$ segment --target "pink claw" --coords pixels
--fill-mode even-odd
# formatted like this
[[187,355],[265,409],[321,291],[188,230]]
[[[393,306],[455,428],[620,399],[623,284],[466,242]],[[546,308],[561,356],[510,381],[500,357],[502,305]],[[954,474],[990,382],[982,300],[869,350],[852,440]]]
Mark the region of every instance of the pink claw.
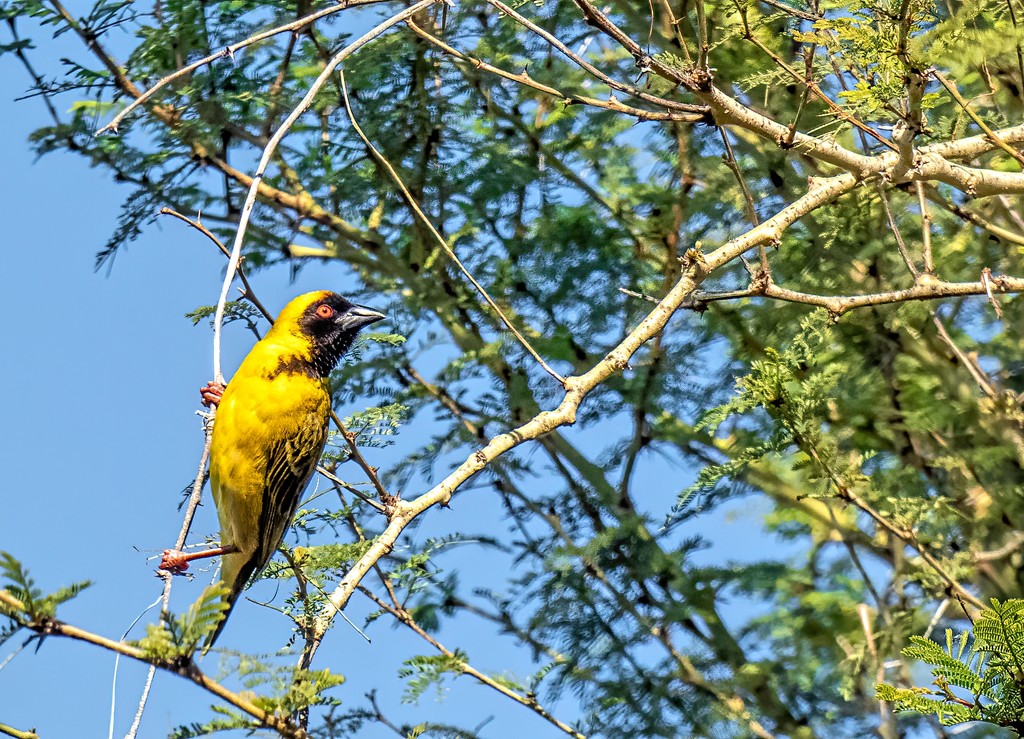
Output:
[[185,571],[189,568],[188,561],[190,558],[186,553],[178,550],[164,550],[158,569],[168,571],[175,575]]
[[215,407],[219,404],[225,389],[225,385],[214,381],[209,381],[205,386],[200,389],[200,393],[202,400],[202,404],[207,407]]

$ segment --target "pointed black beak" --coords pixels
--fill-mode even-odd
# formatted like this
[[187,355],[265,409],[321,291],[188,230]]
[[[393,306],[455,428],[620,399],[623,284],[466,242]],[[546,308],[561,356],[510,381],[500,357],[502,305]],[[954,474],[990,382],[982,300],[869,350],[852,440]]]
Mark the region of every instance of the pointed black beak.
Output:
[[356,305],[353,306],[337,317],[337,322],[345,331],[355,331],[369,325],[385,319],[386,315],[367,307]]

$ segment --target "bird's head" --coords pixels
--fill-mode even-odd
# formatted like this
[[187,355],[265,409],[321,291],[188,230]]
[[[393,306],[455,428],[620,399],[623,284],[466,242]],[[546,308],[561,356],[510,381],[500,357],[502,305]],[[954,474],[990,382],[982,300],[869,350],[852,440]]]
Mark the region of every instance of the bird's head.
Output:
[[384,314],[366,307],[360,306],[335,293],[328,291],[316,291],[296,297],[283,310],[275,323],[272,333],[286,332],[304,342],[308,350],[310,367],[318,376],[326,377],[351,345],[360,329],[385,318]]

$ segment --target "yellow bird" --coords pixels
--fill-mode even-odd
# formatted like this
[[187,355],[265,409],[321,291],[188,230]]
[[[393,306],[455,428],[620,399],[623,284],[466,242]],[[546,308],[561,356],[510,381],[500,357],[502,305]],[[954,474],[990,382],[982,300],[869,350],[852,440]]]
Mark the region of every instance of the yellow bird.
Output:
[[298,296],[286,306],[267,335],[253,347],[226,388],[211,382],[201,391],[205,404],[218,405],[213,428],[210,453],[210,484],[220,523],[221,547],[194,553],[166,551],[159,568],[176,572],[186,569],[190,560],[222,554],[221,579],[230,592],[225,596],[228,608],[206,647],[218,637],[234,604],[250,579],[261,571],[281,543],[303,492],[316,468],[326,442],[331,399],[329,375],[362,328],[385,318],[381,313],[352,303],[331,291],[319,291]]

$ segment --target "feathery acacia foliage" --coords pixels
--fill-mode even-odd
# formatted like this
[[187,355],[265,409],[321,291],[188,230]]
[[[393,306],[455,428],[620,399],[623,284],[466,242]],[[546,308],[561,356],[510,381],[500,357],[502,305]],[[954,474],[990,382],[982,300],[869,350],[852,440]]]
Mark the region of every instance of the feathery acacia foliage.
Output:
[[[893,703],[897,710],[925,714],[935,714],[944,726],[971,721],[980,721],[1010,728],[1019,734],[1024,728],[1024,669],[1024,600],[1014,599],[1001,602],[993,598],[991,608],[981,612],[971,632],[962,632],[955,638],[951,629],[946,630],[945,650],[934,642],[920,636],[913,636],[902,654],[931,666],[935,689],[921,688],[899,688],[886,684],[877,685],[878,697]],[[958,695],[953,688],[960,688],[964,695]]]
[[[96,257],[102,267],[149,227],[161,206],[194,214],[226,241],[244,221],[246,271],[297,269],[308,259],[335,259],[351,273],[354,300],[370,299],[392,317],[397,334],[370,336],[335,376],[337,398],[364,404],[334,437],[322,464],[333,474],[365,482],[324,481],[297,514],[300,542],[264,574],[288,583],[281,610],[293,621],[299,669],[307,671],[335,611],[357,590],[376,601],[371,627],[386,618],[424,638],[401,675],[411,699],[447,679],[478,680],[572,736],[894,736],[905,727],[981,719],[1015,729],[1022,718],[1013,659],[1019,647],[1014,603],[1022,591],[1024,420],[1020,407],[1023,340],[1021,291],[1024,71],[1019,3],[1011,2],[658,0],[457,1],[433,6],[357,50],[319,90],[271,158],[250,220],[243,207],[255,162],[333,56],[365,28],[405,7],[405,3],[171,2],[152,7],[101,0],[79,19],[54,0],[2,0],[0,14],[16,29],[77,35],[83,49],[58,78],[34,80],[36,94],[63,102],[32,140],[39,153],[68,150],[111,172],[127,189],[119,227]],[[338,678],[266,680],[279,694],[256,708],[286,714],[313,736],[340,736],[388,718],[348,664],[341,709],[318,694]],[[480,536],[424,541],[404,527],[473,474],[474,495],[494,495],[508,520],[480,522]],[[471,656],[439,639],[446,626],[481,618],[534,659],[532,675],[485,674]],[[764,515],[751,534],[767,542],[753,556],[720,540],[714,529],[741,506]],[[154,628],[161,649],[195,648],[209,611],[198,605],[188,621]],[[480,588],[459,576],[472,547],[485,547],[508,564]],[[93,134],[131,101],[178,69],[226,49],[218,58],[168,82],[110,133]],[[184,726],[180,737],[269,723],[243,712]],[[450,725],[399,727],[408,736],[482,735],[452,708]],[[922,637],[938,608],[941,625],[963,631],[974,617],[973,644],[950,638],[945,650]],[[911,687],[918,660],[935,664],[939,701]],[[378,471],[362,465],[354,447],[388,445],[388,462]],[[508,330],[506,318],[558,375],[573,378],[562,387]],[[258,315],[240,300],[228,315],[259,331]],[[289,31],[235,48],[246,37],[287,23]],[[494,301],[490,305],[453,261],[447,246]],[[466,458],[469,470],[419,498]],[[429,429],[417,444],[400,433],[410,422]],[[420,207],[448,244],[441,245],[410,203]],[[19,40],[2,51],[33,54],[32,43]],[[113,29],[130,31],[132,47],[113,42]],[[910,714],[880,711],[877,694]],[[952,685],[978,697],[964,706]]]

